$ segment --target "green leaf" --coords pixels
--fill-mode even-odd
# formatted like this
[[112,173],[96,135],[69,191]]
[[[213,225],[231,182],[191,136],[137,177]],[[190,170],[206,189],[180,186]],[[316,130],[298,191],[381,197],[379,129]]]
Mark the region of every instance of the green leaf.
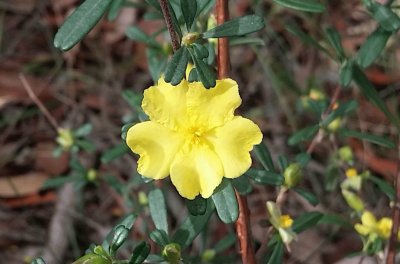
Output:
[[189,49],[190,53],[196,69],[197,77],[202,83],[203,84],[205,88],[210,88],[215,86],[216,84],[216,76],[214,72],[211,69],[202,59],[197,56],[203,56],[199,54],[198,55],[196,50],[194,49]]
[[306,200],[312,205],[315,206],[319,204],[319,201],[317,197],[312,193],[306,190],[299,188],[294,188],[295,193],[296,192]]
[[382,28],[387,31],[393,32],[397,31],[400,27],[400,19],[398,15],[392,10],[391,10],[390,6],[384,5],[377,3],[373,3],[370,9],[371,9],[372,14],[376,21],[377,20]]
[[340,85],[345,88],[349,86],[352,80],[353,70],[353,61],[351,60],[345,60],[342,64],[340,69],[339,78]]
[[87,152],[93,152],[96,148],[96,147],[91,141],[84,139],[80,139],[82,140],[75,140],[75,144],[81,148],[83,150]]
[[264,142],[263,142],[258,145],[255,145],[253,151],[257,158],[265,169],[265,170],[274,171],[276,171],[275,170],[272,158],[270,152],[268,148]]
[[341,61],[346,57],[345,52],[342,45],[341,37],[337,30],[335,28],[331,27],[328,27],[325,32],[329,43],[334,49],[340,61]]
[[168,243],[169,245],[169,241],[167,233],[163,230],[156,229],[150,233],[150,238],[161,247],[165,247]]
[[353,228],[353,225],[347,220],[341,216],[336,214],[324,214],[324,216],[318,221],[318,225],[319,224],[336,225],[347,228]]
[[109,9],[108,16],[107,15],[108,20],[112,21],[116,19],[119,13],[119,12],[125,1],[126,0],[113,0],[111,4]]
[[188,32],[190,32],[192,26],[197,12],[197,0],[180,0],[180,3],[182,12]]
[[281,240],[278,241],[278,242],[274,244],[273,250],[270,258],[267,263],[268,264],[279,264],[283,263],[283,257],[284,249],[283,244]]
[[247,175],[259,184],[266,185],[280,186],[283,184],[284,180],[283,176],[280,174],[275,172],[263,170],[259,170],[251,168],[245,173]]
[[73,175],[75,176],[69,176],[63,177],[63,176],[50,179],[46,180],[41,188],[41,190],[44,190],[53,188],[57,188],[69,182],[72,182],[77,181],[82,178],[80,177],[82,176]]
[[38,258],[34,258],[36,259],[32,260],[31,264],[46,264],[44,260],[40,257]]
[[116,146],[108,150],[102,154],[101,158],[101,162],[104,163],[108,163],[122,156],[127,153],[128,153],[129,149],[129,148],[124,141]]
[[388,139],[383,137],[370,134],[351,130],[344,129],[340,129],[340,134],[344,137],[352,137],[367,141],[381,146],[389,148],[393,148],[396,146],[395,143]]
[[127,133],[130,128],[134,125],[136,124],[134,123],[130,123],[123,125],[121,128],[121,139],[125,141],[126,139]]
[[329,55],[329,53],[327,49],[326,49],[322,46],[314,39],[311,37],[306,33],[300,29],[297,25],[293,24],[287,24],[288,25],[285,25],[286,30],[287,30],[291,33],[297,37],[306,44],[307,44],[316,48],[324,53]]
[[400,124],[399,117],[393,115],[380,97],[379,93],[377,92],[375,88],[370,82],[363,72],[362,72],[360,68],[355,65],[353,69],[353,78],[357,84],[363,95],[380,109],[392,123],[395,126],[399,129],[400,128]]
[[189,215],[180,227],[176,231],[172,238],[172,241],[178,243],[183,249],[187,248],[208,223],[210,217],[214,211],[215,207],[213,202],[209,198],[207,201],[207,209],[205,215],[195,216]]
[[168,64],[165,73],[165,78],[164,76],[165,81],[172,84],[173,85],[178,85],[184,77],[185,75],[186,69],[188,62],[188,49],[183,46],[175,52],[172,58]]
[[240,17],[226,22],[222,24],[203,33],[202,36],[204,38],[220,38],[225,37],[240,36],[252,33],[257,31],[261,29],[265,26],[264,20],[262,17],[255,15],[248,15],[246,16]]
[[162,14],[162,10],[160,4],[158,0],[145,0],[149,5],[155,8],[158,12]]
[[59,29],[55,36],[54,43],[53,43],[55,47],[63,51],[66,51],[70,49],[82,39],[97,23],[101,18],[106,11],[108,7],[112,0],[86,0],[70,15]]
[[136,220],[137,216],[134,214],[130,214],[128,215],[122,219],[118,225],[121,225],[125,227],[130,230],[133,226]]
[[145,44],[151,47],[156,48],[161,48],[160,44],[153,38],[149,36],[145,33],[138,27],[134,26],[131,26],[126,29],[125,33],[128,38]]
[[217,242],[213,248],[217,254],[227,249],[235,244],[236,240],[236,235],[232,233],[230,233],[222,239]]
[[297,233],[300,233],[311,227],[315,226],[322,218],[324,214],[321,213],[316,211],[312,211],[314,212],[308,212],[304,213],[294,220],[292,227],[292,230]]
[[86,173],[86,170],[84,166],[80,163],[79,159],[75,156],[73,156],[69,162],[69,165],[71,169],[77,172],[82,173]]
[[168,229],[167,212],[165,200],[163,193],[160,189],[155,189],[151,191],[150,192],[148,196],[150,213],[154,223],[157,229],[165,231],[166,234],[168,234]]
[[265,46],[265,42],[263,39],[255,37],[240,37],[236,38],[233,38],[229,40],[229,44],[230,46],[245,45],[252,45],[261,46]]
[[358,52],[357,57],[357,62],[361,67],[365,68],[371,65],[382,52],[384,49],[388,40],[391,35],[391,33],[381,28],[383,27],[379,27],[373,32],[372,32],[361,46]]
[[128,237],[129,231],[125,226],[121,225],[115,229],[113,237],[110,244],[109,251],[112,256],[114,256],[118,249],[121,247]]
[[287,157],[283,155],[280,155],[278,158],[278,163],[280,168],[283,173],[289,165],[289,163]]
[[212,199],[215,205],[217,213],[222,222],[227,224],[232,223],[236,221],[239,215],[238,205],[235,193],[230,181],[224,178],[221,184],[217,188],[212,196]]
[[326,6],[318,2],[309,0],[273,0],[274,2],[283,6],[289,8],[302,11],[318,13],[323,12],[326,10]]
[[199,195],[194,198],[196,199],[190,200],[186,200],[186,204],[190,214],[194,216],[203,215],[206,213],[207,205],[207,200],[202,197]]
[[77,137],[83,137],[89,135],[92,130],[92,125],[89,123],[87,123],[85,124],[73,131],[73,134]]
[[96,254],[90,253],[80,258],[72,263],[73,264],[111,264],[112,262],[112,260],[108,259]]
[[244,195],[251,193],[251,192],[253,189],[248,177],[246,175],[242,175],[242,176],[232,179],[231,182],[233,186],[238,192],[239,194]]
[[128,264],[141,264],[145,261],[149,254],[151,248],[149,244],[144,241],[142,241],[135,247],[133,251],[130,259]]
[[207,48],[203,45],[198,43],[193,43],[192,46],[195,52],[197,58],[199,59],[203,59],[208,57],[209,56],[209,52]]
[[317,133],[319,129],[319,125],[314,125],[302,129],[298,131],[291,136],[288,141],[288,144],[292,146],[297,144],[303,141],[309,140],[310,139]]
[[338,108],[332,111],[320,124],[320,126],[325,127],[327,126],[338,117],[343,117],[357,109],[358,105],[357,101],[353,100],[350,100],[350,101],[340,104]]
[[166,58],[160,50],[150,48],[146,50],[146,54],[148,63],[148,67],[154,83],[158,83],[157,82],[165,68],[167,64],[167,60]]
[[369,176],[368,179],[369,179],[376,184],[379,189],[392,201],[394,201],[395,197],[395,190],[391,184],[390,184],[386,181],[381,179],[374,176]]
[[311,159],[311,158],[310,154],[303,152],[305,153],[301,153],[297,155],[296,154],[295,160],[303,167],[305,167]]

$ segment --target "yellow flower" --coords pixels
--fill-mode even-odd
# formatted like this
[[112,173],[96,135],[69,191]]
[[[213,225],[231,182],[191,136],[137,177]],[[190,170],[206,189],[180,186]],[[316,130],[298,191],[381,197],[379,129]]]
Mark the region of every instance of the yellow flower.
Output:
[[74,142],[74,137],[72,131],[68,129],[60,128],[59,128],[57,132],[58,132],[58,135],[56,139],[57,143],[65,150],[69,150],[73,144]]
[[387,217],[382,218],[378,221],[372,213],[368,211],[365,211],[362,215],[361,220],[361,224],[356,224],[354,227],[358,233],[364,236],[368,236],[369,240],[373,241],[377,238],[388,239],[390,236],[392,225],[392,219],[391,219]]
[[289,228],[291,227],[293,223],[293,219],[288,215],[282,215],[280,218],[280,226],[283,228]]
[[350,168],[348,169],[347,169],[345,173],[347,175],[345,176],[349,178],[357,176],[358,174],[357,170],[354,168]]
[[266,204],[267,209],[269,216],[269,220],[273,227],[277,230],[278,230],[280,236],[282,240],[285,244],[289,244],[292,241],[297,238],[296,233],[295,234],[291,228],[291,227],[293,223],[293,219],[288,215],[282,215],[280,210],[278,206],[274,202],[268,201]]
[[167,83],[161,78],[156,85],[145,90],[142,108],[151,120],[134,125],[128,131],[126,141],[132,151],[140,155],[138,163],[138,172],[143,176],[155,179],[162,179],[170,175],[171,179],[181,196],[192,200],[199,194],[205,198],[210,197],[223,178],[235,178],[241,176],[251,165],[251,158],[249,152],[255,144],[259,144],[262,139],[262,134],[258,126],[249,119],[234,115],[234,111],[241,103],[237,83],[230,79],[217,80],[215,88],[207,89],[199,82],[190,83],[185,80],[175,87]]

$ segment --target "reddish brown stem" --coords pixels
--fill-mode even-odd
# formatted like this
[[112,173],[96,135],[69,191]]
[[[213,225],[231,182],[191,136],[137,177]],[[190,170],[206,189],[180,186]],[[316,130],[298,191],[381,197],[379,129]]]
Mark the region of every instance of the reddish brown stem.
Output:
[[[228,38],[218,38],[218,55],[217,59],[218,75],[218,79],[222,79],[228,76],[229,76],[230,63],[229,60],[229,43]],[[218,25],[222,24],[229,19],[229,17],[228,0],[217,0],[216,6],[216,10],[217,20]]]
[[172,19],[169,8],[168,1],[169,0],[159,0],[162,11],[166,24],[168,30],[171,38],[172,45],[174,52],[180,48],[180,44],[179,39],[173,25]]
[[398,162],[397,166],[398,166],[396,175],[394,181],[394,185],[396,192],[393,209],[392,216],[393,224],[389,241],[388,251],[386,263],[389,264],[395,264],[396,250],[396,245],[397,241],[400,222],[400,210],[398,204],[400,200],[400,136],[398,139]]
[[[255,264],[255,257],[253,248],[252,244],[250,240],[251,235],[249,225],[249,211],[247,202],[247,198],[243,196],[236,192],[236,195],[239,207],[239,215],[238,219],[236,223],[236,231],[240,246],[240,253],[242,258],[242,262],[246,264]],[[218,78],[222,79],[229,76],[229,70],[230,66],[229,57],[229,44],[227,38],[219,38],[218,41],[217,68],[218,66]],[[216,6],[216,10],[217,20],[218,25],[223,24],[229,17],[228,0],[217,0]]]

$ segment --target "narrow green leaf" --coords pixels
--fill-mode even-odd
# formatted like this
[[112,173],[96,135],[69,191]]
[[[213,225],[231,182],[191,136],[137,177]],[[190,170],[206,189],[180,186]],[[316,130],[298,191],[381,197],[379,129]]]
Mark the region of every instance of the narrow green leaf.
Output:
[[319,224],[336,225],[347,228],[353,228],[353,225],[347,220],[341,216],[336,214],[324,214],[324,216],[318,221],[318,225]]
[[278,158],[278,163],[280,168],[283,173],[289,165],[289,163],[287,157],[283,155],[280,155]]
[[173,85],[178,85],[184,77],[185,75],[186,69],[188,62],[188,50],[186,47],[182,47],[176,51],[167,66],[165,73],[165,81],[172,84]]
[[320,124],[320,126],[325,127],[327,126],[338,117],[343,117],[357,109],[358,105],[357,101],[354,100],[350,100],[350,101],[343,103],[336,109],[331,112]]
[[191,82],[195,82],[199,81],[197,72],[196,68],[194,68],[190,71],[188,81]]
[[163,192],[159,189],[155,189],[151,191],[150,192],[148,196],[150,213],[154,223],[157,229],[165,231],[167,235],[168,233],[168,228],[167,213],[166,204]]
[[329,43],[334,49],[340,61],[341,61],[346,57],[345,52],[342,45],[341,37],[337,30],[335,29],[336,28],[331,27],[327,28],[325,32],[326,32],[327,39]]
[[125,33],[128,38],[145,44],[151,47],[156,48],[161,48],[160,44],[153,38],[149,36],[138,27],[135,26],[131,26],[126,29]]
[[78,146],[83,150],[88,152],[92,152],[96,150],[96,146],[91,141],[84,139],[80,139],[82,140],[76,140],[75,142],[76,146]]
[[149,254],[151,248],[149,244],[144,241],[142,241],[135,247],[133,251],[130,259],[128,264],[141,264],[145,261]]
[[119,225],[121,225],[125,227],[130,230],[133,226],[136,220],[137,216],[134,214],[129,214],[120,221]]
[[212,196],[212,199],[215,205],[217,213],[222,222],[227,224],[232,223],[236,221],[239,215],[238,205],[235,193],[230,181],[224,178],[221,184],[217,188]]
[[238,194],[245,195],[251,193],[251,192],[253,189],[248,177],[246,175],[242,175],[242,176],[235,178],[231,180],[233,187],[240,193]]
[[297,155],[296,154],[295,160],[303,167],[305,167],[311,159],[311,158],[310,154],[303,152],[305,153],[301,153]]
[[188,32],[190,32],[192,26],[197,12],[197,0],[180,0],[181,8],[182,12]]
[[300,233],[314,226],[321,220],[324,215],[322,213],[315,211],[311,212],[308,212],[304,213],[294,220],[292,227],[292,230],[297,233]]
[[265,169],[271,171],[275,171],[275,169],[272,158],[270,152],[268,148],[264,142],[262,142],[258,145],[255,145],[253,151],[257,158]]
[[82,178],[81,176],[77,176],[73,175],[75,176],[66,176],[64,177],[62,176],[46,180],[41,188],[41,190],[51,189],[52,188],[56,188],[60,187],[69,182],[72,182],[77,181]]
[[217,38],[237,36],[241,36],[249,34],[257,31],[261,29],[265,26],[264,20],[262,17],[255,15],[248,15],[246,16],[240,17],[226,22],[222,24],[203,33],[202,36],[204,38]]
[[317,13],[324,12],[326,9],[325,5],[322,4],[318,2],[309,0],[273,0],[274,2],[283,6],[289,8],[302,11]]
[[274,245],[273,250],[270,258],[267,263],[268,264],[279,264],[283,263],[283,258],[284,248],[283,244],[281,240],[280,240]]
[[116,19],[119,13],[119,12],[125,1],[126,0],[113,0],[111,4],[109,9],[108,16],[107,15],[108,20],[112,21]]
[[313,125],[315,126],[310,126],[302,129],[298,131],[289,138],[288,143],[288,144],[292,146],[297,144],[303,141],[309,140],[317,133],[319,129],[319,125]]
[[389,7],[391,6],[384,5],[377,3],[373,3],[370,8],[374,18],[377,20],[382,28],[387,31],[393,32],[397,31],[400,27],[400,19],[398,15]]
[[187,248],[208,223],[210,217],[215,210],[214,204],[211,199],[207,199],[207,209],[205,214],[200,216],[188,216],[181,226],[178,228],[172,238],[172,241],[178,243],[183,249]]
[[59,29],[55,36],[54,42],[54,46],[62,51],[66,51],[70,49],[82,39],[97,23],[101,18],[106,11],[108,7],[112,0],[86,0],[70,15]]
[[263,170],[259,170],[251,168],[245,173],[247,175],[257,183],[259,184],[266,185],[280,186],[283,184],[284,180],[283,176],[280,174],[275,172]]
[[374,176],[369,176],[368,179],[369,179],[376,184],[379,189],[392,201],[394,201],[395,197],[395,190],[391,184],[390,184],[386,181],[381,179]]
[[236,240],[236,236],[234,233],[230,233],[222,239],[217,242],[213,248],[217,254],[227,249],[235,244]]
[[339,78],[340,85],[345,88],[349,86],[352,80],[353,76],[353,61],[351,60],[345,60],[342,64],[340,69]]
[[198,59],[203,59],[208,57],[209,56],[209,52],[207,48],[203,45],[198,43],[193,43],[192,46]]
[[392,33],[385,31],[382,27],[378,27],[374,32],[372,32],[361,46],[357,54],[357,62],[361,67],[365,68],[371,65],[382,52],[384,49],[388,40]]
[[168,236],[165,231],[157,229],[150,233],[150,238],[161,247],[165,247],[169,242]]
[[129,148],[125,142],[123,142],[108,150],[102,154],[101,158],[101,162],[104,163],[108,163],[120,157],[129,152]]
[[121,139],[125,141],[126,139],[127,134],[128,130],[136,123],[127,123],[129,124],[124,124],[121,128]]
[[352,137],[367,141],[381,146],[389,148],[393,148],[396,146],[395,143],[388,139],[383,137],[370,134],[351,130],[344,129],[340,129],[340,134],[344,137]]
[[386,116],[392,123],[392,124],[398,128],[400,128],[400,121],[398,116],[393,115],[380,97],[379,93],[377,92],[375,88],[370,82],[363,72],[362,72],[360,68],[355,65],[353,69],[353,77],[359,88],[365,97],[378,107]]
[[229,44],[230,46],[247,45],[265,46],[265,42],[263,39],[255,37],[237,37],[239,38],[234,38],[230,39]]
[[44,260],[40,257],[41,258],[36,258],[33,260],[32,260],[31,264],[46,264]]
[[193,61],[195,65],[197,76],[197,78],[201,81],[205,88],[210,88],[215,86],[216,84],[216,74],[211,69],[202,59],[202,58],[197,57],[202,55],[198,55],[194,49],[189,49]]
[[125,226],[121,225],[115,229],[113,237],[111,241],[109,249],[109,253],[113,256],[114,256],[118,249],[121,247],[128,237],[129,231]]
[[311,37],[306,33],[300,29],[297,25],[293,24],[287,24],[288,25],[285,25],[286,30],[287,30],[294,35],[304,42],[304,43],[314,47],[323,52],[329,55],[329,54],[328,50],[319,44],[316,40]]
[[306,190],[299,188],[294,188],[295,193],[296,192],[306,200],[312,205],[315,206],[319,204],[319,201],[317,197],[312,193]]
[[73,131],[73,134],[77,137],[83,137],[89,135],[92,130],[92,125],[89,123],[87,123],[85,124]]
[[162,10],[160,4],[158,0],[145,0],[148,4],[154,8],[160,13],[162,14]]
[[203,215],[206,213],[207,205],[207,200],[206,200],[199,195],[194,198],[196,199],[190,200],[186,200],[187,207],[189,211],[190,214],[194,216]]

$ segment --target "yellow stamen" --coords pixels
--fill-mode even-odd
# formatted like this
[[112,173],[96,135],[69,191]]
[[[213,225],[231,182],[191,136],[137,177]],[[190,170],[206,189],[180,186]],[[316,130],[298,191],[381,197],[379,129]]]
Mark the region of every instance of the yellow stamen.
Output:
[[345,176],[349,178],[357,176],[358,174],[357,170],[354,168],[350,168],[348,169],[347,169],[345,173],[347,175]]
[[282,215],[279,220],[280,224],[281,227],[285,229],[291,227],[293,223],[293,219],[288,215]]

